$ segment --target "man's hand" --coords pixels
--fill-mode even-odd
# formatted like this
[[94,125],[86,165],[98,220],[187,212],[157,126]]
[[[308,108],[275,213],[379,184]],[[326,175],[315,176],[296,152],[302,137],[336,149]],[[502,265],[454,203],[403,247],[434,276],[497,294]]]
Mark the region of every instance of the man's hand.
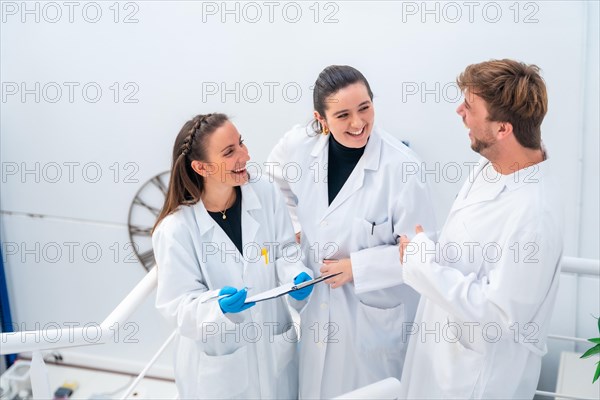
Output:
[[352,281],[353,277],[351,261],[349,258],[334,260],[324,260],[323,265],[320,270],[321,274],[326,275],[342,272],[341,274],[326,280],[325,279],[325,283],[329,284],[333,290],[334,289],[340,287],[343,285]]
[[[399,248],[400,256],[400,261],[402,265],[403,263],[404,255],[407,248],[410,242],[409,238],[405,235],[401,235],[400,238]],[[424,228],[420,225],[416,225],[415,229],[415,233],[418,234],[424,232]]]

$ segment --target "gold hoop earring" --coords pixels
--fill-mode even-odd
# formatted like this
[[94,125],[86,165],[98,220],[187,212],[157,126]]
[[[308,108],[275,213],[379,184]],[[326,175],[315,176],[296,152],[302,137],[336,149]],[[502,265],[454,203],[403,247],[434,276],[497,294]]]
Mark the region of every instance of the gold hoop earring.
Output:
[[329,133],[329,129],[325,126],[322,124],[321,123],[322,127],[322,133],[323,135],[327,135]]

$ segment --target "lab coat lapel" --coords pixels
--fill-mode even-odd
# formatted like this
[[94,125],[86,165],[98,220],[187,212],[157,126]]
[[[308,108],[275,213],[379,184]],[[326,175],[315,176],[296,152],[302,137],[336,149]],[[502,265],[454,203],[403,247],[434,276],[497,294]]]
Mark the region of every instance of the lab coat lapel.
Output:
[[[237,249],[235,245],[229,237],[208,213],[202,202],[200,200],[194,207],[194,213],[201,238],[200,249],[198,249],[200,260],[204,260],[208,257],[217,255],[212,252],[216,248],[221,255],[219,256],[221,260],[231,260],[231,256],[233,249]],[[244,263],[243,257],[237,254],[236,261],[241,264]],[[245,234],[242,230],[242,236]],[[202,254],[207,251],[206,255]],[[243,219],[242,226],[243,228]]]
[[[377,170],[379,166],[381,151],[381,139],[375,127],[372,132],[363,154],[359,161],[335,198],[327,210],[323,218],[327,217],[331,213],[341,206],[345,202],[364,185],[365,171],[368,170]],[[327,191],[327,185],[325,185],[326,193]]]
[[[449,215],[451,215],[455,212],[466,207],[483,202],[490,201],[496,198],[502,191],[505,185],[499,184],[494,186],[494,190],[490,190],[471,193],[471,189],[475,180],[482,172],[484,168],[488,165],[489,161],[482,157],[478,162],[477,166],[473,170],[469,176],[468,181],[464,184],[453,205]],[[500,179],[505,180],[504,175]]]
[[314,215],[319,217],[319,222],[326,216],[328,205],[328,195],[327,172],[326,166],[328,162],[329,135],[321,135],[315,144],[310,154],[312,158],[309,170],[304,172],[309,174],[311,179],[314,183],[308,188],[312,193],[312,195],[308,195],[309,200],[314,208]]
[[[246,184],[241,187],[242,193],[242,210],[241,215],[243,251],[253,251],[257,246],[263,246],[257,239],[257,234],[260,227],[260,222],[252,216],[252,211],[261,209],[262,207],[257,195],[252,185]],[[244,254],[243,260],[244,266],[243,272],[244,278],[248,269],[248,259],[252,259],[255,257]]]

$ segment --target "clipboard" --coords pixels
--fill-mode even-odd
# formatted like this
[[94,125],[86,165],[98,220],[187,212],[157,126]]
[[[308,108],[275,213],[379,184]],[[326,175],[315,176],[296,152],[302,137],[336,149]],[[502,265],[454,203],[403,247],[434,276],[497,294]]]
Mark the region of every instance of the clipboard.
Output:
[[311,286],[315,284],[341,274],[343,272],[340,272],[336,273],[327,275],[323,275],[317,278],[299,284],[292,287],[292,291],[295,290],[299,290],[306,287]]
[[249,297],[245,300],[245,304],[254,302],[258,302],[272,299],[280,297],[293,291],[299,290],[316,284],[323,281],[338,275],[343,272],[338,272],[338,273],[326,275],[323,275],[309,281],[303,282],[299,284],[290,283],[286,284],[280,286]]

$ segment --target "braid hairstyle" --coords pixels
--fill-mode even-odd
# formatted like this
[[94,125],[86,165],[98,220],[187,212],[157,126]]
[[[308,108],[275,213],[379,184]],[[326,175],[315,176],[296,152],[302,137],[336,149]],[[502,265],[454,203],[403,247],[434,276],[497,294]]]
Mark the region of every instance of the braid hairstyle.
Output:
[[208,117],[212,116],[212,114],[207,114],[205,115],[198,115],[191,120],[192,126],[188,131],[187,135],[185,137],[181,146],[179,156],[185,156],[191,152],[193,144],[194,139],[198,130],[203,122],[205,122]]
[[167,193],[163,207],[153,228],[153,233],[162,219],[176,211],[180,205],[192,205],[198,202],[204,190],[204,178],[191,168],[192,161],[197,160],[206,161],[206,143],[208,137],[230,119],[225,114],[217,113],[197,115],[184,124],[176,138],[173,149],[171,174]]

